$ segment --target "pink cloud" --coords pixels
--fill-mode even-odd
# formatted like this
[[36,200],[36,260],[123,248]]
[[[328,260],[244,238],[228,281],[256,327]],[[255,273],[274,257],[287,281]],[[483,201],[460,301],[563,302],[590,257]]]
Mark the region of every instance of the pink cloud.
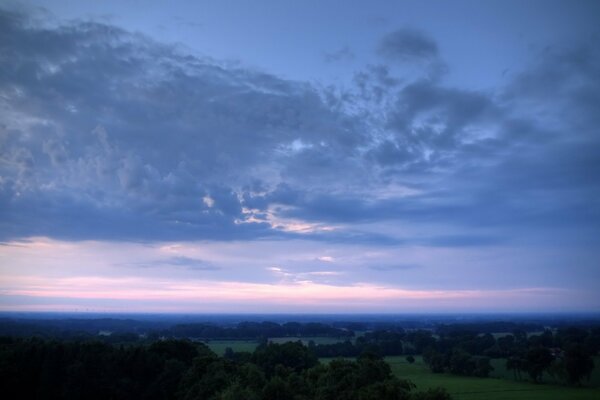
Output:
[[478,308],[472,306],[494,304],[499,305],[522,302],[535,303],[541,299],[563,298],[565,291],[551,288],[534,288],[503,290],[414,290],[370,284],[360,284],[337,286],[307,281],[271,284],[224,281],[191,281],[163,279],[159,280],[138,277],[120,278],[90,277],[49,278],[22,276],[9,279],[0,278],[1,293],[5,296],[23,296],[48,299],[65,299],[102,302],[108,300],[125,304],[129,302],[142,303],[163,304],[174,308],[178,304],[196,306],[199,312],[203,311],[202,306],[208,304],[228,304],[232,312],[238,304],[251,304],[268,308],[274,305],[288,305],[295,308],[304,306],[319,305],[324,309],[346,307],[350,312],[354,308],[358,309],[381,308],[398,311],[407,310],[417,310],[422,307],[453,308]]

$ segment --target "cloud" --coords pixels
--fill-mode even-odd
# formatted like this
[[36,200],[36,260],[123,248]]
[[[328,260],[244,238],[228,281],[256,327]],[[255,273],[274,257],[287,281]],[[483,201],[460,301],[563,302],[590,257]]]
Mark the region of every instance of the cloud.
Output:
[[318,259],[317,260],[324,262],[330,263],[335,262],[335,258],[330,256],[320,256],[316,258]]
[[422,32],[414,29],[403,28],[389,33],[382,38],[378,47],[378,53],[383,57],[392,61],[413,61],[432,60],[438,56],[438,47],[435,41]]
[[[295,239],[390,246],[417,244],[435,247],[490,246],[526,238],[560,238],[566,230],[580,231],[579,237],[595,237],[600,223],[597,174],[600,167],[597,104],[599,60],[597,43],[585,43],[546,52],[505,86],[484,91],[449,86],[442,78],[398,76],[398,61],[442,63],[437,44],[424,33],[403,29],[388,34],[379,45],[382,63],[369,64],[357,73],[350,89],[328,89],[196,56],[108,24],[78,21],[50,26],[22,14],[1,11],[2,51],[11,61],[0,68],[0,240],[41,236],[74,240],[90,239],[148,241]],[[411,233],[377,228],[389,223],[408,228]]]
[[317,143],[321,149],[312,153],[315,158],[330,152],[333,156],[316,170],[333,168],[351,155],[355,146],[365,141],[365,133],[355,127],[352,118],[329,109],[313,87],[248,69],[227,67],[210,60],[191,56],[137,34],[132,34],[111,25],[89,22],[76,22],[49,28],[22,14],[1,11],[4,35],[11,40],[2,42],[2,52],[13,61],[4,66],[0,79],[2,126],[0,148],[2,152],[0,194],[2,237],[8,238],[38,235],[78,239],[93,238],[156,239],[165,238],[245,238],[266,237],[281,233],[266,223],[245,224],[242,189],[258,179],[275,185],[282,180],[282,170],[288,168],[308,150],[283,155],[278,150],[293,143],[305,143],[308,149]]
[[347,61],[351,61],[355,59],[355,54],[348,46],[344,46],[338,50],[324,54],[325,61],[331,63],[336,62]]
[[[133,264],[134,266],[147,267],[179,267],[195,271],[217,271],[222,269],[220,267],[213,265],[213,263],[201,259],[183,256],[175,256],[170,258],[154,260],[147,262],[140,262]],[[125,265],[131,265],[130,263]]]
[[[534,311],[541,304],[547,306],[551,304],[569,310],[565,299],[576,294],[576,304],[589,310],[585,295],[555,288],[534,287],[487,291],[471,290],[412,290],[379,285],[362,284],[338,286],[308,282],[269,284],[259,284],[240,282],[163,280],[159,282],[142,278],[117,279],[93,277],[75,277],[49,280],[36,277],[22,277],[12,282],[0,281],[2,288],[2,304],[10,304],[16,297],[21,307],[31,306],[38,310],[37,299],[43,299],[46,304],[70,310],[79,309],[93,301],[95,310],[122,310],[124,306],[129,311],[200,311],[205,312],[229,309],[233,303],[243,311],[254,310],[259,307],[273,311],[280,311],[286,309],[320,310],[324,307],[329,310],[342,311],[351,306],[355,309],[369,311],[375,310],[397,312],[428,309],[452,311],[469,310],[512,310],[515,303],[526,304]],[[15,309],[3,305],[2,309]]]
[[268,267],[267,270],[277,278],[279,283],[306,284],[312,284],[316,282],[328,284],[332,284],[331,279],[345,275],[345,271],[331,270],[313,270],[298,272],[299,271],[294,271],[280,267]]
[[371,265],[367,268],[377,271],[391,272],[394,271],[403,271],[417,268],[421,268],[421,266],[416,264],[389,264],[385,265]]

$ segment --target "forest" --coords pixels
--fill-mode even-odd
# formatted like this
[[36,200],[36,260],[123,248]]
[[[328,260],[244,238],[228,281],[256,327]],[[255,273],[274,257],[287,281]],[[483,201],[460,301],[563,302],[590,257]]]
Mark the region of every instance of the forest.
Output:
[[[595,367],[595,361],[600,351],[600,327],[597,323],[568,325],[561,323],[551,327],[529,322],[516,323],[504,322],[439,323],[433,329],[405,328],[399,323],[376,324],[331,322],[295,322],[243,321],[221,325],[207,322],[139,323],[134,320],[105,320],[73,321],[64,324],[54,321],[28,321],[5,319],[0,326],[0,383],[6,392],[25,399],[349,399],[450,399],[452,394],[439,387],[420,388],[400,374],[393,372],[387,361],[402,358],[408,366],[417,358],[434,374],[487,378],[499,366],[512,373],[513,380],[541,384],[545,375],[561,385],[576,387],[587,384]],[[256,345],[243,351],[236,345],[250,339]],[[220,355],[215,350],[214,341],[229,344]]]
[[3,338],[0,343],[0,384],[9,398],[32,399],[210,399],[230,400],[251,399],[276,400],[300,399],[331,400],[445,400],[451,397],[442,389],[418,392],[410,381],[393,376],[390,367],[380,356],[373,353],[364,353],[355,360],[338,359],[327,363],[320,363],[315,354],[299,342],[260,345],[253,353],[238,354],[234,357],[219,357],[204,344],[183,340],[160,340],[148,345],[117,346],[95,341],[71,341]]

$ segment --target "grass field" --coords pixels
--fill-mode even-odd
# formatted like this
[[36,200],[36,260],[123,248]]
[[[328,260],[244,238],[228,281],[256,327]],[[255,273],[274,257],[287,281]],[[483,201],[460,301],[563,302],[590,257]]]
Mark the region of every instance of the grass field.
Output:
[[[258,341],[228,340],[211,340],[204,343],[218,355],[224,355],[226,347],[231,347],[233,351],[238,352],[246,351],[249,352],[253,352],[258,345]],[[326,344],[337,343],[346,339],[327,337],[276,337],[268,339],[274,343],[282,343],[301,340],[303,344],[308,345],[309,341],[312,340],[317,344]]]
[[440,386],[446,388],[452,395],[455,400],[563,400],[600,400],[600,388],[576,388],[546,384],[535,384],[528,382],[519,382],[506,379],[489,378],[464,377],[447,374],[434,374],[430,372],[420,357],[416,357],[416,363],[410,364],[406,361],[404,356],[387,357],[386,361],[390,364],[395,375],[410,380],[417,385],[418,390]]
[[[385,357],[396,376],[410,380],[417,385],[417,391],[440,386],[446,388],[452,395],[454,400],[600,400],[600,387],[589,387],[576,388],[550,384],[535,384],[525,381],[514,381],[512,372],[505,369],[503,359],[491,360],[495,369],[491,374],[490,378],[465,377],[448,374],[432,374],[418,355],[414,364],[410,364],[405,360],[405,356]],[[258,345],[257,341],[225,340],[214,340],[206,343],[216,354],[223,355],[227,347],[231,347],[235,351],[245,351],[252,352]],[[336,338],[322,337],[309,337],[305,338],[289,337],[269,339],[276,343],[301,340],[305,343],[312,339],[317,343],[334,343],[340,340]],[[600,356],[594,359],[596,366],[589,384],[600,386]],[[332,359],[323,358],[320,362],[328,362]],[[546,382],[551,382],[552,378],[546,377]]]
[[234,352],[253,352],[258,345],[258,342],[254,341],[230,340],[212,340],[204,343],[213,351],[219,355],[224,355],[226,347],[230,347]]

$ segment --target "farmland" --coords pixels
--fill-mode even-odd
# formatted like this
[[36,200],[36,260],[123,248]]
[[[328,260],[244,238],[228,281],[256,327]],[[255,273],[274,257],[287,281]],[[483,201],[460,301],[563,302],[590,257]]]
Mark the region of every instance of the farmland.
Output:
[[[319,382],[327,387],[316,387],[313,380],[306,380],[305,388],[315,395],[320,390],[332,390],[338,393],[354,393],[351,398],[381,399],[380,389],[387,388],[409,396],[396,379],[406,379],[415,384],[414,399],[437,395],[427,389],[444,388],[455,400],[600,399],[600,332],[597,327],[561,327],[539,331],[536,324],[507,326],[504,322],[460,324],[441,324],[434,330],[415,329],[406,331],[394,326],[384,329],[362,330],[359,335],[349,335],[350,328],[314,323],[241,322],[237,325],[193,322],[170,325],[162,321],[145,323],[107,319],[90,321],[73,319],[65,321],[8,321],[0,327],[6,335],[0,348],[11,361],[0,364],[9,367],[4,376],[20,377],[20,371],[29,371],[26,376],[33,376],[31,388],[64,391],[80,390],[70,381],[71,365],[101,365],[103,376],[99,381],[97,373],[80,376],[90,394],[99,392],[99,386],[115,391],[122,388],[106,385],[105,380],[113,382],[115,373],[127,376],[132,385],[148,386],[177,364],[176,377],[162,389],[180,393],[179,389],[228,391],[237,390],[254,390],[256,399],[277,385],[289,388],[298,383],[297,378],[306,379],[314,373],[325,374]],[[254,388],[225,387],[227,382],[235,382],[250,364],[254,370],[263,368],[261,384]],[[564,384],[570,376],[566,366],[567,360],[575,360],[587,369],[569,386]],[[316,365],[318,359],[323,365],[306,374],[274,375],[277,364],[307,371]],[[198,375],[192,383],[188,378],[204,361],[211,364],[210,373]],[[64,353],[64,346],[71,346],[73,360],[65,362],[51,355]],[[385,365],[380,359],[360,356],[360,354],[383,354],[394,377],[387,376]],[[57,385],[50,385],[44,377],[55,371]],[[491,330],[499,325],[505,329],[514,328],[514,335]],[[515,358],[520,363],[517,370],[506,370],[507,359],[514,365]],[[377,377],[360,378],[366,371],[381,371]],[[142,365],[150,365],[155,376],[144,375]],[[540,364],[539,371],[534,375],[530,366],[533,361]],[[549,351],[559,347],[564,349],[555,359]],[[36,353],[38,358],[31,358],[31,350],[39,347],[47,349]],[[332,357],[345,358],[349,362],[331,363]],[[410,364],[406,359],[407,353],[418,354]],[[210,384],[195,385],[211,378],[219,378]],[[254,353],[253,356],[232,354],[228,351]],[[109,354],[101,361],[91,357],[99,354]],[[216,355],[208,351],[197,343],[205,343]],[[338,374],[346,376],[344,383],[336,386],[341,380]],[[37,332],[46,333],[47,338],[35,336]],[[19,379],[8,378],[4,381],[11,384]],[[11,368],[16,359],[21,367]],[[526,328],[541,334],[527,334]],[[226,368],[213,376],[211,371]],[[225,375],[233,380],[219,381]],[[535,356],[544,355],[541,363]],[[238,393],[235,398],[248,398]],[[591,380],[587,380],[586,375],[591,372]],[[271,345],[258,347],[263,342]],[[479,360],[485,360],[483,369]]]
[[600,398],[600,388],[594,388],[586,387],[578,388],[547,384],[535,384],[525,381],[518,382],[510,379],[467,377],[446,374],[433,374],[423,362],[421,357],[415,357],[415,364],[409,364],[402,355],[397,357],[386,357],[386,360],[390,365],[394,374],[398,377],[410,380],[417,385],[417,389],[422,390],[439,386],[446,388],[452,395],[455,400],[502,400],[506,399],[515,400],[534,400],[538,399],[549,400],[562,400],[566,399],[581,400],[595,400]]
[[221,356],[225,354],[225,349],[229,347],[235,352],[253,352],[258,345],[257,341],[228,340],[227,340],[213,340],[205,342],[205,343],[212,351]]
[[[204,343],[218,355],[222,355],[225,353],[225,349],[229,347],[235,352],[253,352],[259,343],[258,341],[248,340],[211,340]],[[315,336],[313,337],[277,337],[269,338],[269,342],[281,344],[282,343],[300,341],[306,346],[311,340],[316,344],[331,344],[346,340],[348,338],[339,338],[331,337]]]
[[[505,369],[505,359],[494,359],[490,362],[494,368],[489,378],[470,377],[454,375],[448,373],[436,374],[432,373],[420,356],[416,356],[413,364],[408,363],[403,355],[384,358],[390,365],[395,376],[409,380],[416,384],[419,391],[437,387],[443,387],[451,393],[454,399],[475,400],[481,399],[490,400],[510,399],[519,400],[534,400],[538,399],[551,400],[555,399],[594,400],[600,398],[600,368],[595,368],[589,382],[585,382],[584,387],[571,387],[558,384],[554,378],[546,373],[543,378],[544,384],[535,384],[526,379],[519,381],[514,380],[513,372]],[[214,340],[207,343],[209,347],[219,355],[223,355],[228,346],[235,352],[243,351],[252,352],[258,345],[258,341],[222,340]],[[283,343],[293,341],[301,341],[306,345],[310,340],[318,344],[329,344],[345,340],[331,337],[277,337],[268,339],[274,343]],[[600,357],[594,357],[596,366],[600,366]],[[328,363],[331,358],[320,358],[321,362]]]

